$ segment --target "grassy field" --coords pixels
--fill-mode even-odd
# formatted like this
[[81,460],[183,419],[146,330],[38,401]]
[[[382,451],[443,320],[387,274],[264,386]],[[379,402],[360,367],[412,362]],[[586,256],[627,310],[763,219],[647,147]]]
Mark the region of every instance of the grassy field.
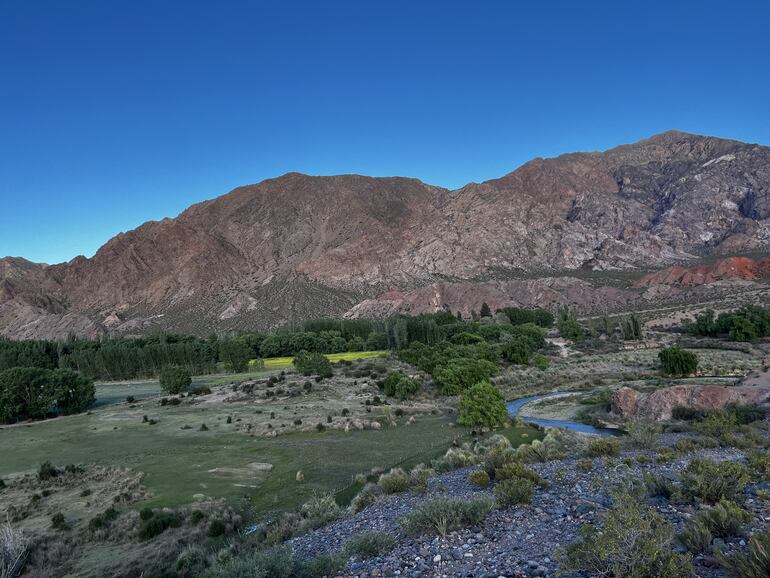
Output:
[[[388,468],[397,465],[411,465],[443,454],[454,440],[467,438],[467,429],[455,426],[451,416],[421,415],[412,424],[406,425],[407,417],[397,418],[396,425],[379,430],[308,432],[290,433],[273,438],[253,436],[239,430],[240,419],[254,418],[253,404],[208,402],[161,407],[156,400],[160,391],[155,381],[100,385],[98,389],[99,407],[89,413],[29,424],[3,427],[0,433],[0,478],[34,470],[45,460],[61,466],[70,463],[93,463],[128,467],[145,474],[144,483],[151,495],[148,504],[152,506],[177,506],[207,497],[222,497],[233,503],[246,496],[259,514],[278,509],[290,509],[300,504],[315,491],[339,491],[350,485],[353,477],[374,467]],[[292,406],[283,401],[263,406],[263,411],[275,410],[278,422],[291,423],[297,412],[313,403],[325,402],[326,393],[313,394]],[[531,441],[539,432],[524,428],[509,430],[514,441]],[[140,400],[132,407],[123,401],[128,394]],[[299,469],[305,474],[302,484],[295,480]],[[145,415],[156,424],[142,421]],[[199,431],[204,422],[209,431]]]
[[[345,360],[355,361],[353,360],[369,359],[388,355],[388,351],[363,351],[359,352],[349,352],[330,354],[326,354],[326,357],[333,363]],[[265,371],[271,371],[288,369],[292,367],[293,357],[290,356],[286,357],[276,357],[263,359]]]

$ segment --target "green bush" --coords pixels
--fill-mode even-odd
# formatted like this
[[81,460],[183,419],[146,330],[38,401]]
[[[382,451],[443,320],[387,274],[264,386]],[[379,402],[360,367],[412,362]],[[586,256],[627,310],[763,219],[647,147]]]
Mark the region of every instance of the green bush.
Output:
[[332,493],[314,493],[312,497],[300,507],[300,514],[306,521],[305,526],[309,528],[318,527],[334,520],[338,518],[340,514],[340,509]]
[[141,521],[138,534],[139,539],[143,541],[152,539],[159,535],[169,528],[178,528],[181,524],[181,518],[177,513],[161,511],[157,513],[148,519]]
[[486,381],[482,381],[472,386],[468,391],[464,392],[459,404],[458,415],[458,422],[467,426],[482,426],[493,427],[505,424],[508,420],[508,413],[503,395],[496,386]]
[[351,502],[351,509],[355,512],[359,512],[375,502],[383,493],[381,488],[379,485],[372,483],[367,483],[353,499]]
[[333,376],[333,369],[331,364],[327,358],[323,354],[315,352],[311,352],[303,350],[299,352],[294,356],[293,363],[298,372],[305,376],[314,374],[322,378],[328,378]]
[[396,544],[396,540],[389,534],[385,532],[379,532],[372,531],[361,533],[353,537],[347,544],[345,548],[346,552],[349,556],[355,556],[364,559],[382,555],[388,552],[394,548]]
[[420,382],[397,371],[389,374],[383,382],[383,390],[386,395],[404,400],[413,397],[419,392],[421,387]]
[[514,478],[510,479],[506,479],[496,483],[494,490],[495,497],[498,503],[503,507],[519,504],[527,504],[531,503],[534,492],[534,484],[529,480],[522,478]]
[[743,525],[751,520],[752,516],[733,502],[729,500],[721,500],[719,503],[715,504],[713,508],[700,512],[698,517],[715,537],[724,538],[735,536],[741,536]]
[[606,438],[598,438],[590,441],[587,448],[587,454],[591,457],[613,457],[619,455],[620,449],[620,443],[618,440]]
[[533,357],[532,363],[536,368],[542,371],[547,370],[550,365],[550,361],[549,358],[541,354],[538,354]]
[[462,528],[479,524],[494,507],[494,502],[487,498],[482,498],[473,500],[447,499],[440,498],[425,502],[416,507],[412,512],[400,520],[402,526],[406,534],[413,536],[429,534],[438,534],[444,536],[448,533]]
[[600,530],[587,523],[580,528],[580,539],[569,545],[561,553],[561,569],[565,572],[583,572],[592,576],[635,578],[691,578],[695,577],[691,557],[673,552],[672,547],[674,536],[673,528],[654,510],[644,507],[628,495],[616,496],[614,507],[608,513]]
[[391,494],[405,491],[410,487],[410,478],[402,468],[393,468],[387,473],[381,475],[378,481],[378,484],[385,494]]
[[723,499],[733,500],[742,491],[748,480],[748,474],[746,468],[737,462],[717,462],[706,459],[695,459],[690,462],[680,475],[679,499],[687,501],[701,501],[712,505]]
[[70,527],[65,518],[63,514],[59,512],[52,516],[51,521],[51,527],[56,530],[63,531],[69,530]]
[[225,523],[221,520],[216,519],[211,521],[209,525],[207,533],[209,537],[216,537],[223,536],[226,532],[226,527]]
[[480,488],[487,488],[490,482],[490,478],[487,472],[483,470],[478,470],[471,473],[468,478],[468,482]]
[[61,472],[49,462],[47,461],[40,465],[37,474],[37,478],[41,481],[45,481],[57,477]]
[[697,369],[698,363],[698,359],[696,355],[677,346],[673,346],[662,350],[658,354],[664,373],[677,376],[694,374]]
[[180,366],[170,365],[166,365],[161,368],[159,379],[161,388],[170,393],[177,394],[181,392],[190,385],[192,381],[189,371]]
[[509,462],[498,467],[495,471],[495,481],[523,479],[539,486],[543,487],[547,484],[538,473],[518,462]]
[[709,551],[713,539],[713,535],[709,529],[701,519],[696,518],[688,521],[685,526],[679,538],[682,544],[691,552],[696,554]]
[[513,364],[521,365],[525,365],[529,363],[530,357],[534,349],[534,345],[530,339],[525,336],[517,336],[512,339],[503,346],[503,357]]

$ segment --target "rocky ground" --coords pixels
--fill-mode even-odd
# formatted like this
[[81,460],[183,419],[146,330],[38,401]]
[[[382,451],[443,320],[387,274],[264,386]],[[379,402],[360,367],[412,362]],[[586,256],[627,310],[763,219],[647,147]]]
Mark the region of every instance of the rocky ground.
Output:
[[[386,555],[365,560],[350,559],[343,575],[362,578],[387,576],[434,577],[556,576],[558,568],[558,549],[576,539],[580,525],[599,523],[601,513],[612,505],[611,489],[630,480],[641,480],[645,471],[672,478],[695,457],[708,457],[719,461],[743,459],[742,452],[726,448],[697,451],[668,462],[657,463],[651,451],[625,452],[617,459],[594,458],[590,471],[579,467],[577,458],[531,465],[548,483],[547,489],[538,489],[531,505],[521,505],[493,511],[481,525],[450,534],[445,537],[427,536],[409,539],[400,531],[399,520],[421,501],[440,496],[464,499],[492,494],[491,489],[481,490],[468,483],[469,468],[438,475],[430,481],[427,493],[419,496],[409,493],[387,496],[358,513],[292,541],[292,547],[299,557],[308,558],[321,553],[340,551],[353,536],[366,531],[384,531],[398,538],[397,547]],[[650,505],[679,530],[696,511],[695,506],[674,504],[663,498],[650,498]],[[770,506],[755,496],[756,485],[746,488],[745,506],[754,516],[747,530],[763,528],[770,519]],[[697,575],[704,578],[716,578],[724,575],[713,559],[701,555],[694,558]],[[745,548],[745,539],[736,538],[720,545],[726,553]],[[650,463],[640,463],[634,458],[645,453],[650,459]],[[671,443],[679,436],[666,435],[661,441]]]

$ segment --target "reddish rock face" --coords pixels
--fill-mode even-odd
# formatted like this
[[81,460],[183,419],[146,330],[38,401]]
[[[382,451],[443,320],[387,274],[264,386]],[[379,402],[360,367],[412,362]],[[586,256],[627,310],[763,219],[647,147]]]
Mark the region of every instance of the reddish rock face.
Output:
[[[470,281],[490,281],[504,285],[477,285],[479,292],[501,303],[547,303],[555,291],[570,300],[570,292],[550,282],[540,286],[520,284],[514,293],[503,284],[512,278],[544,276],[580,269],[609,270],[642,267],[662,267],[700,254],[723,250],[734,252],[768,247],[765,223],[770,212],[770,148],[673,131],[604,152],[567,154],[553,159],[535,159],[503,177],[449,191],[408,178],[349,175],[318,177],[293,173],[240,188],[218,198],[192,206],[176,218],[147,223],[108,241],[92,258],[79,257],[60,265],[40,266],[17,259],[0,259],[0,336],[53,337],[69,331],[90,333],[165,330],[206,334],[218,331],[264,328],[313,317],[338,315],[390,288],[405,293],[439,283],[439,300],[457,295],[459,307],[471,307],[464,294],[472,293]],[[572,282],[581,301],[590,301],[582,286]],[[607,292],[600,297],[611,302],[618,296]],[[413,301],[418,308],[425,307],[422,297]]]
[[731,258],[720,259],[712,263],[688,268],[680,266],[675,266],[646,275],[636,282],[635,287],[640,288],[655,285],[671,285],[683,287],[689,287],[713,283],[717,281],[734,279],[751,280],[770,277],[770,257],[757,260],[746,257],[729,257]]
[[641,393],[628,387],[623,387],[614,392],[612,400],[612,412],[625,419],[642,419],[660,421],[670,420],[674,409],[679,407],[697,410],[721,409],[732,404],[741,405],[766,402],[770,396],[770,388],[753,386],[734,386],[730,387],[707,385],[684,384],[645,393]]

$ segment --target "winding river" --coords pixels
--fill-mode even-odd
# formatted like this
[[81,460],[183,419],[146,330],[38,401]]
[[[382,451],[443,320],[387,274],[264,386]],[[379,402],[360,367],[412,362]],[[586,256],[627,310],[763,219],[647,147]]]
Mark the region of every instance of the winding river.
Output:
[[601,436],[617,436],[622,434],[615,430],[603,428],[599,428],[579,422],[570,420],[548,419],[529,417],[524,413],[520,413],[523,406],[535,400],[575,395],[574,392],[555,392],[553,393],[525,397],[507,402],[507,408],[510,416],[517,416],[525,422],[547,427],[559,427],[577,432],[591,434]]

